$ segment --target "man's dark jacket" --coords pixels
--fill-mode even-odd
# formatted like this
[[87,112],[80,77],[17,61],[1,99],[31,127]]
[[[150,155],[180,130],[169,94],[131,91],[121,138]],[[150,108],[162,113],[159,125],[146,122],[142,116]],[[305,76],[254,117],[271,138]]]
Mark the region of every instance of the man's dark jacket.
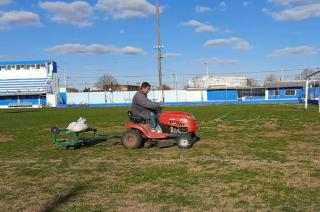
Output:
[[160,107],[160,103],[151,101],[147,97],[147,95],[143,94],[142,91],[137,91],[133,98],[132,105],[132,111],[133,115],[143,117],[147,119],[150,119],[150,112],[152,112],[156,110]]

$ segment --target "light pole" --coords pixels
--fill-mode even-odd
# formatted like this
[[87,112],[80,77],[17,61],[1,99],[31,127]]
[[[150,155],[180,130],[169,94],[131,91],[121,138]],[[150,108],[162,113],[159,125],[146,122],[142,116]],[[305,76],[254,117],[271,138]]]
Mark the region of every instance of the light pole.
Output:
[[207,77],[209,77],[209,71],[208,66],[208,62],[204,62],[205,66],[206,64],[206,69]]
[[176,75],[173,71],[174,84],[174,88],[176,93],[176,100],[178,103],[178,95],[177,84]]
[[109,88],[109,91],[111,95],[111,102],[114,103],[113,100],[113,92],[112,88]]
[[161,99],[163,103],[164,101],[164,95],[162,83],[162,66],[161,62],[162,56],[161,50],[162,46],[161,47],[160,30],[160,22],[159,5],[159,0],[156,0],[156,8],[157,26],[157,43],[158,57],[157,55],[158,61],[158,70],[159,80],[159,84],[161,91]]

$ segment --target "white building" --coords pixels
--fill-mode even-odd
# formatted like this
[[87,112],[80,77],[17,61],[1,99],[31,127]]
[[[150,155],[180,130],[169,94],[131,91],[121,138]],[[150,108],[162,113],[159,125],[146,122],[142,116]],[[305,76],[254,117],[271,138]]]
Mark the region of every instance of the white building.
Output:
[[212,89],[224,87],[247,87],[248,85],[248,78],[246,77],[221,77],[209,76],[206,76],[202,77],[196,77],[191,80],[188,81],[188,88],[193,89]]
[[16,61],[0,62],[0,108],[13,107],[39,107],[46,105],[56,106],[58,97],[59,89],[58,85],[57,64],[51,60],[40,60],[36,61]]

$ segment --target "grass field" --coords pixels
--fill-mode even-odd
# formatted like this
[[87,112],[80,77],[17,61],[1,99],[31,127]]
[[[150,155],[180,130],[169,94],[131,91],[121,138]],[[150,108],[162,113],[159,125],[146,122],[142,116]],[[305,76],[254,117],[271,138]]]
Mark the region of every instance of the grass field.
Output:
[[194,113],[198,120],[200,128],[198,134],[202,138],[192,149],[181,150],[176,147],[126,150],[119,143],[119,139],[114,138],[96,145],[73,150],[64,150],[61,146],[51,145],[50,126],[66,127],[70,121],[74,121],[81,116],[85,117],[90,125],[98,128],[101,134],[119,136],[124,130],[123,125],[127,120],[125,107],[100,108],[35,109],[0,110],[0,211],[182,211],[307,211],[320,211],[320,116],[315,106],[308,111],[304,110],[302,105],[259,105],[223,106],[210,106],[169,107],[165,110],[180,110]]

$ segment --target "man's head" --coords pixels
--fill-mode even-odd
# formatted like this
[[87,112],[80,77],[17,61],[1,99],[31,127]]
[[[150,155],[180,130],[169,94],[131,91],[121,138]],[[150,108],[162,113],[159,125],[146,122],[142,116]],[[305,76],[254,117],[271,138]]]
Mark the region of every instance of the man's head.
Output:
[[143,82],[140,87],[140,88],[143,94],[144,93],[146,95],[150,92],[151,88],[151,85],[147,82]]

